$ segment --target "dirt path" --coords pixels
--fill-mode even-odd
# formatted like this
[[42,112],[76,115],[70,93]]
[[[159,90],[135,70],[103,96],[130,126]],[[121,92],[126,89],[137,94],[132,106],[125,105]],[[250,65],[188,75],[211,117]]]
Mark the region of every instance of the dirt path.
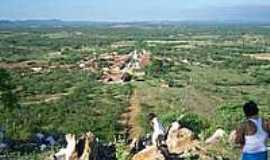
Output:
[[139,122],[140,118],[141,107],[140,104],[140,95],[137,89],[134,89],[133,93],[130,99],[130,104],[127,111],[121,115],[121,120],[119,121],[124,127],[123,133],[127,139],[132,140],[132,139],[140,137],[142,133],[142,129]]

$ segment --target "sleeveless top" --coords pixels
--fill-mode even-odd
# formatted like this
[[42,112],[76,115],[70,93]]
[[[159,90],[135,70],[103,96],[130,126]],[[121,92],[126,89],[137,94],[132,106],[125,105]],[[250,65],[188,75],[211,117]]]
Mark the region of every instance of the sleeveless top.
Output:
[[266,152],[267,150],[267,144],[268,134],[263,128],[262,118],[257,118],[259,119],[249,119],[249,121],[253,122],[255,125],[257,129],[256,133],[253,135],[246,135],[245,138],[245,144],[243,149],[243,153],[247,153],[251,154],[255,153]]

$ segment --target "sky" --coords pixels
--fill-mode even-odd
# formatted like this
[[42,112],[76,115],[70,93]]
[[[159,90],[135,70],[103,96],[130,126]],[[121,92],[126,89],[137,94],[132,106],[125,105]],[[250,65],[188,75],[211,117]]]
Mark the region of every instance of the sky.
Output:
[[163,20],[172,21],[232,21],[236,20],[247,21],[270,21],[270,0],[0,0],[0,19],[11,20],[42,19],[57,19],[73,21],[165,21]]

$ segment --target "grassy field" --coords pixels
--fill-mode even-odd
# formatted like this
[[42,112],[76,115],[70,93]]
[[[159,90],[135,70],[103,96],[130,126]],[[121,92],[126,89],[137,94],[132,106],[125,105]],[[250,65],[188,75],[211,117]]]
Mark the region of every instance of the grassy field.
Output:
[[[270,68],[268,56],[270,57],[270,35],[269,28],[264,28],[257,26],[228,26],[224,25],[212,26],[187,26],[173,27],[151,27],[147,28],[139,27],[121,28],[99,27],[34,28],[0,29],[0,67],[8,73],[9,79],[0,76],[0,90],[1,96],[0,107],[0,125],[5,128],[7,137],[18,143],[27,143],[35,133],[39,132],[56,135],[60,137],[67,133],[73,133],[80,134],[89,130],[93,132],[103,141],[107,142],[112,141],[125,129],[119,122],[122,114],[128,111],[132,94],[136,90],[139,109],[138,117],[133,124],[142,129],[142,134],[149,133],[149,128],[145,116],[150,112],[156,112],[167,127],[173,120],[178,120],[194,130],[202,139],[206,137],[216,129],[221,127],[228,132],[235,128],[244,119],[241,108],[242,104],[249,100],[255,100],[259,105],[264,116],[270,117],[270,92]],[[83,70],[77,67],[82,59],[91,58],[104,53],[118,52],[120,54],[126,54],[136,49],[145,49],[151,52],[151,63],[145,70],[146,74],[143,81],[123,84],[104,84],[99,81],[101,71],[94,72]],[[13,155],[19,154],[16,159],[41,159],[52,151],[42,152],[18,148],[7,152]],[[218,147],[225,155],[231,155],[232,159],[238,158],[226,142]],[[35,72],[32,67],[42,67],[41,72]],[[2,155],[8,154],[5,151]]]

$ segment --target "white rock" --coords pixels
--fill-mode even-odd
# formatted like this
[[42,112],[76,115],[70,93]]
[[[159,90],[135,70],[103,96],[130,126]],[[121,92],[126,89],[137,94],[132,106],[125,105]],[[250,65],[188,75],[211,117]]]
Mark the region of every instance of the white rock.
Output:
[[205,141],[205,143],[210,144],[214,144],[219,143],[220,140],[225,137],[226,133],[223,129],[217,129],[219,130],[215,130],[217,131],[210,137]]
[[79,64],[80,69],[81,68],[85,68],[86,65],[84,63],[80,63],[82,64]]
[[34,67],[32,68],[31,69],[31,70],[38,73],[39,72],[42,70],[42,67]]
[[61,147],[60,151],[55,154],[54,154],[53,158],[54,156],[54,160],[65,160],[66,158],[66,149],[62,148]]
[[47,147],[45,144],[42,144],[40,147],[40,151],[44,151]]
[[179,129],[181,126],[176,120],[175,123],[174,121],[171,125],[171,128],[169,129],[175,130]]
[[181,61],[183,62],[181,63],[189,64],[189,61],[187,59],[185,59]]

